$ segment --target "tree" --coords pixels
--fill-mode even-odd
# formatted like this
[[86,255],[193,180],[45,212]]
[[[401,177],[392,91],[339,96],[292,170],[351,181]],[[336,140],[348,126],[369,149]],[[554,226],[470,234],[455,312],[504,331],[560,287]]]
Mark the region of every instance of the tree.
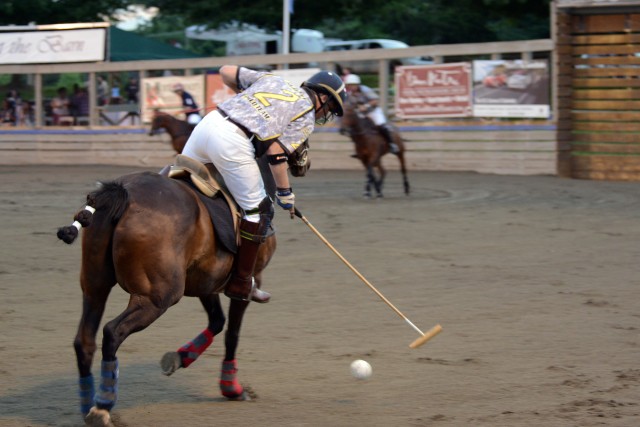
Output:
[[[348,39],[375,38],[390,38],[404,41],[411,45],[498,41],[543,38],[549,37],[549,0],[334,0],[328,3],[297,0],[294,4],[294,12],[291,16],[291,28],[309,28],[322,31],[326,37]],[[158,7],[160,12],[152,24],[143,30],[145,35],[156,32],[167,32],[167,25],[172,24],[171,31],[179,31],[190,25],[205,25],[211,28],[218,28],[221,24],[236,21],[252,24],[270,31],[282,30],[282,0],[191,0],[187,2],[167,0],[3,0],[0,3],[0,25],[23,25],[33,22],[40,24],[79,22],[91,22],[109,20],[118,9],[124,9],[134,4]]]
[[56,0],[1,0],[0,5],[0,25],[27,25],[32,22],[38,24],[49,24],[83,22],[101,22],[107,20],[119,9],[124,9],[133,2],[129,0]]

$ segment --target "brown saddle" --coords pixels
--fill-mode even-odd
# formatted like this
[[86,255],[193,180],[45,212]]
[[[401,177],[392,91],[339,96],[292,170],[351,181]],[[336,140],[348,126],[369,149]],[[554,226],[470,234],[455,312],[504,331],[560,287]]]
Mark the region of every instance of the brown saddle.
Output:
[[213,164],[204,164],[194,159],[184,155],[178,154],[174,163],[170,168],[168,174],[169,178],[182,180],[197,190],[203,203],[207,207],[218,236],[223,244],[230,252],[235,253],[240,242],[239,227],[241,216],[241,210],[226,188],[224,181]]

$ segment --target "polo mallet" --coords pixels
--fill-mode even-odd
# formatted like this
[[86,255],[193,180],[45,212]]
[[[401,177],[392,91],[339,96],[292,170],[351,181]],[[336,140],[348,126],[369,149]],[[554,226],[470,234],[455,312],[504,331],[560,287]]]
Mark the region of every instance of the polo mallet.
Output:
[[420,337],[418,338],[409,345],[410,348],[415,349],[421,346],[442,331],[441,325],[437,324],[425,333],[424,333],[416,326],[401,312],[382,294],[359,272],[340,254],[304,216],[297,208],[294,208],[294,214],[300,218],[339,258],[381,299],[397,314],[402,318],[416,331],[420,334]]

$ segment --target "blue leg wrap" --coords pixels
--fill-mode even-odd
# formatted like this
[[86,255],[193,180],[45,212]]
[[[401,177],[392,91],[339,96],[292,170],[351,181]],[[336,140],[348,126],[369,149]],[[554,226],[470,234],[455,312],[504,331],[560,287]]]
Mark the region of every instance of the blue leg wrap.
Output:
[[86,377],[81,377],[79,380],[79,389],[80,405],[81,413],[85,416],[88,414],[91,408],[94,404],[95,393],[94,380],[93,375],[90,375]]
[[115,404],[117,399],[119,370],[118,369],[118,362],[117,359],[113,361],[102,361],[101,368],[101,380],[99,392],[96,398],[96,405],[99,409],[103,409],[109,411],[112,409]]

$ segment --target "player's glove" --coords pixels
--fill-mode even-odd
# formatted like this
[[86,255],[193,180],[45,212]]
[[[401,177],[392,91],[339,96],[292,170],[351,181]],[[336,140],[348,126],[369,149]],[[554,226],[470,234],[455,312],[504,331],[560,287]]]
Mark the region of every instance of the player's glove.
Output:
[[294,212],[295,196],[291,188],[282,188],[278,187],[277,189],[276,198],[278,205],[284,209],[290,211],[292,217],[293,219]]

